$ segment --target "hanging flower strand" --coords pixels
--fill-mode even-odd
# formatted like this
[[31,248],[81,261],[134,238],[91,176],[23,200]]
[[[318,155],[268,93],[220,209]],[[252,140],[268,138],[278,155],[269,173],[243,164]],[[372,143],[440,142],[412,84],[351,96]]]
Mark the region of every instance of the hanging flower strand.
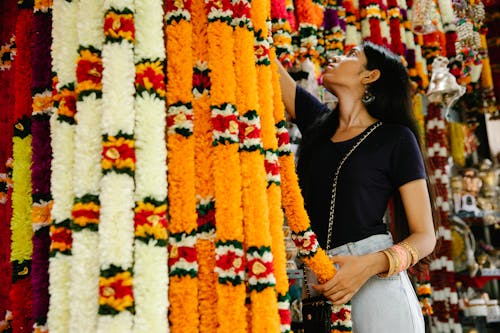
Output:
[[[101,142],[102,134],[100,129],[102,113],[102,49],[104,38],[102,31],[102,20],[104,16],[104,6],[101,0],[83,0],[79,2],[77,27],[79,45],[76,72],[76,106],[78,114],[78,122],[75,128],[74,171],[74,200],[72,210],[72,230],[73,244],[70,293],[70,332],[93,332],[97,331],[98,307],[98,302],[88,302],[89,299],[97,300],[99,296],[99,291],[97,283],[99,276],[99,252],[88,250],[98,248],[99,244],[98,228],[100,207],[99,194],[102,175],[100,162],[102,146]],[[81,267],[87,268],[82,271]]]
[[191,5],[193,45],[193,104],[195,148],[195,186],[196,190],[197,230],[198,239],[196,245],[199,269],[198,276],[198,306],[200,314],[200,327],[204,332],[213,333],[217,332],[217,295],[216,288],[217,278],[215,272],[215,208],[213,168],[214,162],[212,151],[212,129],[210,109],[210,81],[208,63],[208,46],[207,31],[208,21],[205,0],[193,0]]
[[99,255],[100,263],[98,324],[97,329],[101,332],[119,332],[130,331],[133,325],[134,300],[133,285],[134,191],[134,179],[136,159],[135,154],[134,123],[135,118],[134,101],[135,88],[134,83],[135,72],[133,46],[135,39],[134,7],[132,1],[122,1],[120,6],[110,1],[104,3],[104,41],[102,53],[103,72],[102,83],[103,95],[101,168],[103,173],[99,198],[101,205],[99,227]]
[[73,194],[74,130],[76,107],[76,95],[75,91],[78,38],[76,26],[78,10],[77,3],[60,0],[54,0],[53,4],[52,43],[52,72],[57,76],[53,78],[53,102],[54,112],[50,120],[52,153],[51,191],[53,199],[53,205],[51,211],[51,224],[50,228],[51,240],[49,270],[49,286],[50,300],[47,321],[48,328],[52,332],[68,332],[71,320],[69,290],[71,275],[72,233],[70,228],[72,220],[71,211],[74,199]]
[[[279,164],[282,177],[282,204],[286,214],[288,224],[292,232],[292,238],[299,250],[299,255],[306,265],[311,268],[318,278],[319,283],[323,283],[333,278],[336,271],[333,265],[323,249],[319,245],[315,234],[311,229],[308,215],[304,208],[304,202],[301,194],[295,169],[294,156],[290,149],[289,138],[286,128],[286,122],[284,113],[285,109],[281,99],[277,67],[273,65],[274,85],[274,93],[276,96],[274,100],[275,109],[273,115],[276,123],[278,142]],[[349,303],[341,306],[332,305],[332,325],[331,329],[332,333],[352,332],[351,311],[351,307]],[[271,59],[274,59],[274,53],[271,49]]]
[[388,12],[388,16],[391,41],[390,46],[391,51],[399,55],[404,55],[404,46],[403,44],[401,24],[402,18],[401,10],[398,3],[398,0],[387,0]]
[[368,40],[378,45],[382,45],[383,43],[382,29],[381,25],[382,17],[381,0],[360,0],[359,6],[360,8],[361,28],[361,32],[363,40]]
[[217,311],[218,333],[247,332],[245,300],[246,296],[245,275],[245,259],[243,249],[243,218],[241,206],[241,171],[240,171],[238,115],[235,105],[236,99],[236,80],[234,70],[234,46],[231,4],[229,0],[216,1],[209,0],[207,4],[208,16],[208,61],[210,73],[211,89],[211,118],[213,129],[213,143],[215,194],[216,241],[216,264],[215,271],[218,277],[217,290]]
[[361,30],[359,4],[358,0],[343,0],[343,6],[345,10],[346,32],[346,37],[344,43],[344,53],[350,52],[348,51],[357,45],[361,44],[362,39],[361,36]]
[[166,215],[167,205],[166,201],[167,197],[167,153],[165,143],[166,116],[165,107],[165,77],[164,70],[165,54],[163,30],[163,0],[136,1],[135,26],[136,35],[134,52],[135,60],[135,137],[136,156],[134,226],[134,285],[133,289],[135,304],[134,333],[166,332],[168,328],[167,312],[168,304],[168,286],[167,245],[167,219]]
[[276,50],[277,56],[279,60],[286,69],[293,65],[294,57],[292,45],[291,27],[289,20],[287,20],[288,15],[287,13],[285,0],[272,0],[271,5],[272,31],[274,43]]
[[32,307],[32,260],[33,248],[32,237],[33,233],[32,216],[32,195],[31,172],[30,167],[32,163],[32,133],[31,129],[32,99],[31,91],[32,87],[31,49],[33,22],[33,3],[29,1],[18,1],[18,7],[19,11],[15,26],[17,47],[17,55],[14,62],[14,85],[13,89],[14,97],[13,122],[12,153],[13,163],[12,182],[13,188],[11,197],[12,209],[12,217],[10,222],[11,234],[11,246],[10,259],[12,270],[12,281],[10,293],[10,303],[13,317],[12,332],[22,332],[32,328],[33,324]]
[[44,333],[48,331],[46,323],[49,302],[48,279],[50,236],[50,208],[51,204],[50,187],[50,170],[51,158],[50,135],[50,115],[52,111],[52,86],[51,59],[50,55],[51,47],[52,10],[51,3],[35,2],[34,7],[33,26],[36,33],[33,35],[32,52],[33,57],[32,62],[33,75],[32,90],[32,149],[33,153],[32,158],[31,172],[33,205],[32,209],[33,235],[32,239],[33,245],[32,265],[33,309],[33,316],[35,320],[33,330],[38,333]]
[[344,50],[344,45],[346,30],[346,11],[343,5],[343,0],[327,0],[325,7],[324,18],[323,23],[324,29],[325,51],[323,55],[323,62],[335,56],[342,55]]
[[[250,317],[249,324],[251,332],[275,332],[279,330],[279,321],[277,300],[274,288],[276,282],[274,272],[268,209],[266,173],[264,166],[264,158],[260,136],[260,120],[258,112],[259,104],[258,100],[257,75],[255,64],[254,35],[252,27],[250,1],[233,1],[233,23],[235,27],[234,38],[234,46],[236,61],[235,65],[236,83],[236,104],[239,114],[240,159],[242,176],[242,199],[247,267],[247,273],[248,289],[250,293]],[[252,13],[259,12],[263,17],[264,23],[266,19],[265,1],[253,0],[252,5]],[[261,48],[257,48],[257,56],[266,54],[268,50],[268,43],[267,50],[263,44]],[[261,32],[260,27],[255,26],[257,34]]]
[[165,19],[166,29],[165,33],[167,50],[167,119],[168,179],[169,189],[168,193],[170,222],[168,226],[169,234],[169,267],[170,271],[169,300],[170,304],[169,317],[171,332],[197,332],[199,328],[198,301],[198,268],[196,248],[196,234],[197,224],[195,190],[194,148],[192,94],[192,30],[190,1],[169,1],[167,3]]

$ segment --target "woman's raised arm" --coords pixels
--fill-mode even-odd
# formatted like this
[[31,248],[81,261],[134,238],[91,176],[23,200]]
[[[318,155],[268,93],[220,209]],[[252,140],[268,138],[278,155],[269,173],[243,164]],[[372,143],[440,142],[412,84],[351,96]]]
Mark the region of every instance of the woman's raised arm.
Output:
[[296,83],[286,70],[277,59],[276,62],[278,64],[282,99],[287,113],[291,119],[295,119],[295,109],[296,87]]

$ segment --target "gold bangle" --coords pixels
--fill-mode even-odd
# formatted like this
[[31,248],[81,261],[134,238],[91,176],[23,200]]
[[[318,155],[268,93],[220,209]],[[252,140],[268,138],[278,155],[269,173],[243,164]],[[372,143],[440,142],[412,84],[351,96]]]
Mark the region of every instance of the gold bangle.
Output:
[[394,261],[394,265],[393,270],[390,272],[389,276],[391,276],[399,272],[400,262],[400,258],[398,254],[394,248],[392,247],[388,249],[389,253],[391,253],[392,256]]
[[389,251],[389,249],[385,249],[387,250],[380,251],[387,257],[389,263],[389,267],[387,272],[385,273],[380,273],[376,275],[384,278],[389,276],[392,275],[392,274],[394,270],[394,260],[392,255]]
[[401,241],[399,244],[402,246],[410,253],[411,257],[411,266],[414,266],[419,260],[419,255],[417,249],[405,241]]

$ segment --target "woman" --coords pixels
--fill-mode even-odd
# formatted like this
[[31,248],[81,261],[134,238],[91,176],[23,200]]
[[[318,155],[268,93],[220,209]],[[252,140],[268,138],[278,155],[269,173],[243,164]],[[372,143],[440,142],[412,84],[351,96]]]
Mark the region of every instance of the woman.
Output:
[[[328,253],[338,268],[336,277],[321,285],[313,285],[314,289],[335,304],[342,304],[352,300],[353,331],[357,333],[386,332],[424,332],[424,321],[416,295],[406,273],[406,269],[431,253],[436,243],[434,222],[426,178],[426,171],[418,139],[418,133],[412,116],[409,75],[401,60],[385,48],[366,42],[360,47],[354,48],[344,56],[337,57],[328,63],[322,75],[323,86],[339,99],[334,111],[330,111],[314,97],[299,87],[280,65],[280,76],[283,100],[289,117],[297,124],[304,137],[299,152],[298,172],[307,210],[321,246],[330,249]],[[394,242],[383,219],[390,198],[393,199],[396,214]],[[343,163],[338,175],[336,195],[332,201],[333,180],[339,163]],[[334,218],[330,221],[333,206]]]

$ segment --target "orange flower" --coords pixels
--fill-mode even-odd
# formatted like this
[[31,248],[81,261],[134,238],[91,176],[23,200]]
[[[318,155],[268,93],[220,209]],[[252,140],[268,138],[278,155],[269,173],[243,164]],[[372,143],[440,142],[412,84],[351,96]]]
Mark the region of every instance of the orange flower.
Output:
[[[174,267],[170,273],[169,299],[170,305],[169,314],[170,328],[171,332],[195,333],[199,331],[198,294],[198,273],[197,256],[193,235],[197,227],[196,203],[195,194],[195,173],[194,154],[195,140],[193,135],[192,102],[192,79],[193,75],[192,60],[192,23],[188,20],[190,8],[190,0],[184,0],[178,1],[168,0],[165,14],[166,22],[167,78],[166,95],[168,104],[167,115],[171,119],[168,123],[167,139],[168,179],[169,189],[168,193],[170,222],[168,226],[171,247],[170,251],[169,266]],[[181,264],[185,262],[189,264],[188,269]],[[176,246],[172,245],[174,241],[178,242]]]

